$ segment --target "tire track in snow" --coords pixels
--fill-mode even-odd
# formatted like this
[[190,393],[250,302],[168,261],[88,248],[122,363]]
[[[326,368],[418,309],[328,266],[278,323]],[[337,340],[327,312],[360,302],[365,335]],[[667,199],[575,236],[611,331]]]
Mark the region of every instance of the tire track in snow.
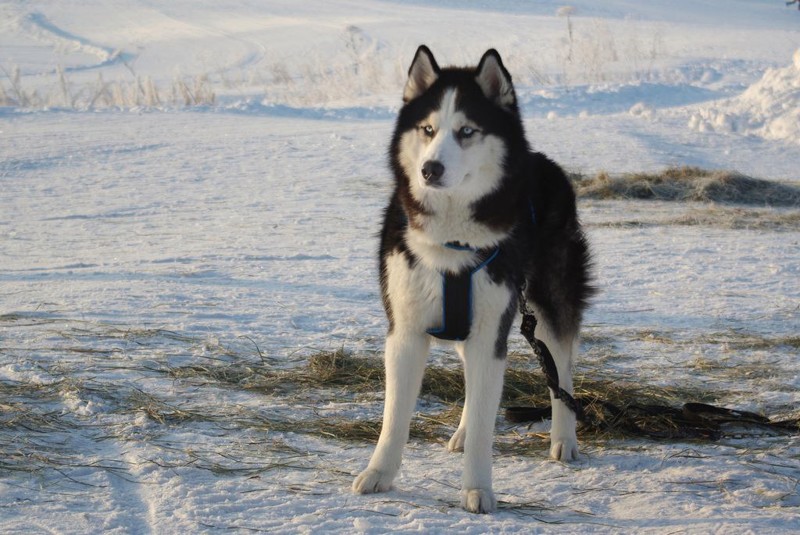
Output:
[[[117,400],[93,400],[93,395],[76,390],[66,390],[61,392],[61,404],[64,412],[90,418],[100,431],[101,438],[91,428],[84,431],[81,442],[75,441],[76,452],[87,456],[87,465],[109,465],[119,469],[100,468],[108,484],[96,486],[99,493],[101,488],[104,496],[95,495],[88,498],[102,510],[103,532],[115,528],[134,535],[157,533],[161,527],[157,522],[157,506],[154,489],[159,488],[147,480],[149,463],[145,461],[146,457],[137,441],[127,441],[125,436],[116,436],[112,429],[116,425],[107,417],[118,411]],[[126,427],[140,423],[136,418],[125,423]]]
[[67,73],[107,67],[119,63],[129,61],[133,56],[116,49],[97,44],[86,38],[69,32],[61,28],[48,19],[42,12],[31,12],[19,13],[14,17],[15,22],[11,24],[32,38],[51,45],[55,48],[71,49],[98,58],[98,63],[86,65],[69,67],[64,69]]
[[106,526],[106,528],[119,527],[130,533],[140,534],[156,533],[165,526],[158,526],[157,513],[157,505],[154,499],[154,493],[147,490],[151,486],[158,487],[144,480],[145,474],[141,468],[141,462],[131,449],[121,449],[116,442],[109,449],[116,449],[117,453],[113,457],[121,460],[129,466],[127,473],[130,479],[115,473],[109,473],[108,477],[109,485],[109,498],[112,503],[111,509],[117,513],[118,517],[112,526]]

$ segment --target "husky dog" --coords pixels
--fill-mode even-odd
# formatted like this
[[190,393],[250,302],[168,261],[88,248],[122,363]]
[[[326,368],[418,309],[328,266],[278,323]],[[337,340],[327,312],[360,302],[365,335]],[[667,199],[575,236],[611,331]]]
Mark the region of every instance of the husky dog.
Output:
[[[383,303],[389,322],[385,351],[386,390],[382,432],[368,466],[351,486],[356,494],[388,491],[398,473],[432,338],[449,339],[463,362],[466,391],[460,424],[447,445],[448,452],[464,451],[461,504],[469,512],[488,513],[497,507],[492,488],[493,433],[503,385],[509,331],[517,315],[520,298],[539,320],[535,335],[548,346],[554,357],[562,390],[572,394],[572,368],[582,314],[591,294],[588,247],[577,219],[575,195],[562,169],[543,155],[531,151],[525,135],[511,78],[496,50],[488,50],[475,68],[440,68],[427,46],[419,47],[411,65],[389,154],[396,185],[386,210],[381,234],[379,266]],[[552,416],[550,456],[563,462],[577,458],[576,415],[551,390]]]

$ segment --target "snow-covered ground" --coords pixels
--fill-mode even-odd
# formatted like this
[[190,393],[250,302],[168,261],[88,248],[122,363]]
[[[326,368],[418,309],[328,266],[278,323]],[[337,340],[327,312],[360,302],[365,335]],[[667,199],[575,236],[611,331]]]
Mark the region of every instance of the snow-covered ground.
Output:
[[[543,436],[498,420],[498,430],[542,446],[532,455],[496,454],[495,477],[502,509],[492,517],[469,515],[456,506],[461,461],[438,444],[412,439],[396,489],[384,495],[354,496],[349,483],[367,461],[373,445],[281,429],[273,423],[378,418],[381,396],[328,390],[280,393],[174,375],[181,367],[209,368],[219,364],[297,369],[316,351],[340,349],[379,358],[385,326],[375,274],[375,234],[390,183],[384,155],[408,62],[419,43],[427,43],[442,63],[473,63],[487,47],[497,47],[514,75],[532,144],[570,169],[584,173],[654,171],[674,164],[736,170],[753,176],[798,183],[800,155],[800,13],[778,0],[642,2],[576,0],[569,18],[562,2],[348,2],[111,0],[0,2],[0,415],[0,532],[157,533],[236,531],[371,533],[394,532],[491,532],[792,533],[800,529],[800,442],[796,436],[727,438],[721,442],[585,441],[582,459],[572,466],[548,461]],[[581,200],[580,207],[596,258],[599,293],[587,317],[579,378],[598,379],[609,373],[627,382],[683,388],[715,396],[716,403],[778,417],[798,416],[800,380],[800,231],[796,222],[742,230],[722,223],[675,224],[711,207],[698,204]],[[438,350],[432,361],[450,366],[454,359]],[[798,209],[764,209],[768,215],[787,216]],[[523,340],[515,333],[511,348],[524,351]],[[188,90],[197,106],[183,107]]]

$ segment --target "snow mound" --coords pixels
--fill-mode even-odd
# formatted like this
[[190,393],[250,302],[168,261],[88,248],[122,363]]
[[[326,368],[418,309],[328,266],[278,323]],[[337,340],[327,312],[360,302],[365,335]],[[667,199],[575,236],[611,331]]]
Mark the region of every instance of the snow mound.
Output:
[[700,132],[711,131],[757,135],[772,140],[783,140],[800,144],[800,48],[794,54],[792,64],[784,68],[768,69],[760,80],[751,86],[739,96],[701,109],[692,115],[689,122],[690,127]]

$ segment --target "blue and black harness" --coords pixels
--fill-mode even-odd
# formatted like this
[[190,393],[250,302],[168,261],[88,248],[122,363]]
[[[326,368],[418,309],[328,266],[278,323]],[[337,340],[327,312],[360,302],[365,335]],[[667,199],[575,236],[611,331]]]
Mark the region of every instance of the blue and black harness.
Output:
[[472,283],[472,276],[491,263],[499,253],[499,247],[478,249],[456,242],[449,242],[444,245],[451,249],[462,251],[471,251],[477,254],[479,261],[477,265],[471,268],[463,269],[459,272],[455,273],[447,271],[441,272],[442,284],[442,318],[440,327],[428,329],[427,333],[439,339],[453,341],[465,341],[469,335],[472,321],[473,300]]

